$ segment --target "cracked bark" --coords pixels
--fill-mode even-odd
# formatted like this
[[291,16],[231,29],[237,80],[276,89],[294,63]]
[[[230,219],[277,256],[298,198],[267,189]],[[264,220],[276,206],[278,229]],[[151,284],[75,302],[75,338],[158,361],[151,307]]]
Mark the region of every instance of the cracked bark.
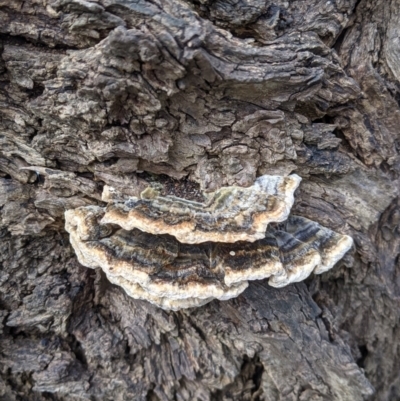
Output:
[[[0,315],[0,398],[6,400],[352,400],[397,400],[400,395],[399,367],[400,223],[399,191],[400,61],[398,16],[400,12],[399,0],[284,1],[134,0],[0,0]],[[239,298],[174,313],[128,298],[121,289],[110,284],[101,273],[79,266],[62,225],[64,210],[88,204],[101,204],[101,188],[107,183],[127,195],[135,195],[150,182],[160,182],[166,192],[198,200],[200,188],[208,192],[224,185],[249,185],[261,174],[287,174],[294,171],[303,177],[293,211],[337,231],[353,236],[356,248],[329,273],[277,291],[263,282],[253,282]]]

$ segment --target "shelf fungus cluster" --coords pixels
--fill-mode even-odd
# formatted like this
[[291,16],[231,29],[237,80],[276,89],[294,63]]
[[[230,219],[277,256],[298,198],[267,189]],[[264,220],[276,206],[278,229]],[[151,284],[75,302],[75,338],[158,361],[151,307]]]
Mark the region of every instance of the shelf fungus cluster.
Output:
[[[203,305],[214,299],[225,300],[238,296],[248,285],[248,281],[269,278],[269,285],[280,287],[303,280],[313,272],[319,274],[331,269],[353,245],[350,236],[339,234],[303,217],[289,215],[294,199],[294,193],[301,180],[297,175],[285,176],[261,176],[250,188],[226,187],[211,194],[205,204],[170,196],[160,196],[155,189],[149,188],[142,193],[140,198],[119,199],[109,203],[107,207],[91,206],[66,211],[66,228],[80,263],[91,268],[101,268],[111,282],[120,286],[133,298],[146,300],[166,309],[175,310]],[[110,187],[106,198],[110,199]]]

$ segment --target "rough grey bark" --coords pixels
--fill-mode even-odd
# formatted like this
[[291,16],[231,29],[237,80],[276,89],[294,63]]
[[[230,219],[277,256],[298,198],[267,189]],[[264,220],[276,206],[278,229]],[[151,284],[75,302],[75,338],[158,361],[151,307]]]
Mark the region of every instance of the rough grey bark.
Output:
[[[399,202],[400,142],[400,89],[399,0],[349,0],[323,1],[209,0],[0,0],[1,59],[0,71],[0,399],[9,400],[329,400],[398,400],[400,396],[400,324],[400,206]],[[166,312],[143,301],[132,300],[100,274],[78,264],[63,227],[64,210],[88,204],[101,204],[102,185],[108,184],[129,195],[135,195],[151,181],[162,182],[165,192],[194,199],[201,189],[210,191],[225,185],[249,185],[261,174],[287,174],[294,171],[303,177],[293,211],[355,239],[355,249],[329,273],[277,291],[263,282],[255,282],[237,299],[179,312]]]

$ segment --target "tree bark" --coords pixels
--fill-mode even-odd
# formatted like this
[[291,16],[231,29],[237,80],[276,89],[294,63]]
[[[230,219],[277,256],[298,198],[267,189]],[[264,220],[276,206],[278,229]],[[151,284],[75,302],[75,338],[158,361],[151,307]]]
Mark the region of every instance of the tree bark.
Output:
[[[0,400],[285,400],[364,400],[393,401],[400,399],[400,300],[400,154],[400,33],[398,0],[275,1],[257,0],[0,0],[0,127]],[[121,288],[111,285],[101,272],[79,265],[64,228],[64,210],[84,205],[100,204],[103,185],[110,185],[127,195],[136,195],[150,182],[161,182],[165,193],[196,199],[201,191],[211,191],[226,185],[249,186],[261,174],[289,174],[294,171],[303,178],[292,210],[338,232],[352,235],[356,247],[331,271],[279,290],[268,286],[266,281],[253,282],[237,299],[170,313],[145,302],[129,298]]]

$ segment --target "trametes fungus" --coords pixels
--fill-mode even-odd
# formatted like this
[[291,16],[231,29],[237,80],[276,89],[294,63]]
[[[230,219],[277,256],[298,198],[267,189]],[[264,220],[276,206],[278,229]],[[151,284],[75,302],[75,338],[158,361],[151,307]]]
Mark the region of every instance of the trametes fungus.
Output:
[[[226,300],[237,296],[246,289],[249,280],[269,278],[269,285],[280,287],[303,280],[313,272],[319,274],[331,268],[352,247],[352,238],[336,233],[314,222],[299,216],[287,216],[293,203],[293,192],[301,178],[295,176],[283,178],[272,177],[270,185],[268,175],[259,178],[253,188],[255,194],[251,195],[251,189],[228,187],[216,192],[209,203],[203,206],[206,211],[202,213],[201,204],[171,197],[160,197],[148,190],[144,197],[151,195],[148,203],[135,199],[131,205],[128,200],[104,208],[97,206],[80,207],[66,212],[66,229],[70,234],[70,240],[80,263],[91,268],[101,267],[111,282],[120,286],[133,298],[146,300],[163,308],[175,310],[202,305],[214,299]],[[209,241],[197,244],[187,243],[204,238],[208,233],[202,224],[206,224],[215,239],[218,232],[212,223],[225,234],[231,230],[241,234],[234,238],[247,238],[247,241],[238,241],[234,243]],[[178,242],[175,229],[165,210],[167,203],[172,210],[178,224],[183,221],[195,222],[190,231],[193,235],[186,242],[184,237]],[[169,235],[154,235],[158,215],[163,228],[170,227]],[[110,210],[129,210],[120,214],[119,219],[107,219]],[[243,209],[239,197],[244,196],[244,201],[253,212]],[[150,215],[151,229],[144,225],[144,216]],[[266,222],[278,221],[285,222],[266,228]],[[262,207],[251,203],[251,199],[265,202]],[[265,230],[260,240],[258,230],[262,225]],[[137,226],[132,222],[137,214],[140,220]],[[262,196],[260,187],[264,188],[269,196]],[[281,202],[286,202],[286,206],[270,207]],[[253,221],[255,215],[258,219],[257,228]],[[202,225],[197,223],[196,217],[201,217]],[[218,216],[218,210],[222,210],[224,217]],[[123,224],[123,218],[129,221],[129,225]],[[268,216],[267,210],[271,210],[272,217]],[[241,216],[238,223],[235,216]],[[141,212],[132,214],[132,210]],[[227,236],[230,240],[235,237]],[[186,216],[186,220],[180,218]]]
[[245,188],[235,186],[222,188],[209,195],[209,200],[205,204],[171,196],[160,196],[154,189],[150,188],[141,194],[141,199],[132,197],[124,203],[113,203],[108,206],[102,222],[116,224],[127,230],[135,228],[153,234],[169,234],[174,236],[181,242],[195,244],[209,241],[229,243],[240,241],[253,241],[263,238],[267,227],[270,222],[281,222],[287,219],[294,200],[294,192],[302,179],[295,174],[287,177],[277,176],[262,176],[257,178],[253,186]]

